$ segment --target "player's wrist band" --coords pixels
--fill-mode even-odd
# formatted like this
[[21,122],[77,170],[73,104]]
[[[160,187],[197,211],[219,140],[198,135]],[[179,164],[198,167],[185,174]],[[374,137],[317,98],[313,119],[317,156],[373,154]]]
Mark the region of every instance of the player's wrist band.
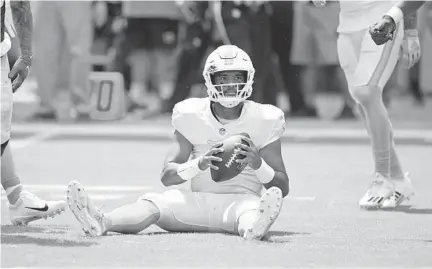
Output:
[[394,6],[384,15],[386,15],[390,16],[394,20],[396,24],[402,21],[404,17],[404,15],[402,11],[399,7],[395,6]]
[[272,181],[274,177],[275,173],[274,169],[271,167],[262,159],[262,162],[260,167],[256,170],[255,170],[257,177],[260,181],[261,183],[266,184]]
[[177,169],[177,173],[182,179],[187,181],[190,180],[198,175],[201,171],[198,164],[199,164],[199,159],[201,158],[197,158],[184,163],[179,165]]

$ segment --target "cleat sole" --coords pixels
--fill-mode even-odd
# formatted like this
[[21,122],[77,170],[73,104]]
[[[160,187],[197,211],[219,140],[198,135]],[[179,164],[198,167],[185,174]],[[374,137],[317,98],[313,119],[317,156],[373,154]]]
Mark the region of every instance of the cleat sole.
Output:
[[80,183],[76,181],[72,181],[68,186],[67,197],[67,202],[70,209],[75,216],[77,220],[81,223],[84,233],[93,236],[97,236],[101,235],[101,229],[97,223],[97,222],[90,214],[87,207],[88,203],[84,188],[80,187]]
[[254,224],[253,227],[249,228],[245,234],[244,238],[248,240],[260,240],[264,237],[271,226],[277,218],[281,210],[282,204],[282,193],[280,189],[275,187],[271,187],[267,192],[260,202],[259,211],[259,215],[260,215]]

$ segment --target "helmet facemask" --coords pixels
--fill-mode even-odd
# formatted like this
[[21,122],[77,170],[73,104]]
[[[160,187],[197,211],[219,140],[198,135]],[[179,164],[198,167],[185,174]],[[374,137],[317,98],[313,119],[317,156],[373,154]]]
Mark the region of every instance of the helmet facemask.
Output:
[[[251,96],[253,80],[255,71],[248,55],[236,46],[228,45],[220,47],[210,55],[206,62],[205,68],[203,74],[208,95],[211,101],[219,103],[224,107],[231,108],[236,106]],[[215,74],[224,71],[241,71],[244,75],[245,81],[241,83],[219,84],[221,85],[215,84]]]
[[[210,100],[216,102],[220,103],[223,107],[231,108],[236,106],[243,101],[250,97],[253,89],[249,86],[247,82],[242,83],[238,83],[220,84],[218,85],[214,83],[214,74],[210,74],[211,78],[212,85],[207,90]],[[247,72],[244,72],[245,81],[247,77]]]

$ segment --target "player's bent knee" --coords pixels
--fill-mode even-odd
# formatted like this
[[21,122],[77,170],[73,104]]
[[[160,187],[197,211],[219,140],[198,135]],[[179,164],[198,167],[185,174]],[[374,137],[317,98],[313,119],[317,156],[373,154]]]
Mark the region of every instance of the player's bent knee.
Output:
[[146,193],[144,194],[138,198],[138,201],[143,200],[147,200],[160,199],[162,198],[162,194],[158,193]]
[[354,100],[359,103],[363,105],[366,105],[372,101],[376,98],[380,98],[382,91],[378,86],[365,85],[361,86],[357,86],[349,90]]
[[160,214],[161,210],[159,208],[158,203],[159,205],[162,198],[163,200],[163,195],[158,193],[146,193],[138,198],[137,202],[142,203],[146,203],[151,214]]

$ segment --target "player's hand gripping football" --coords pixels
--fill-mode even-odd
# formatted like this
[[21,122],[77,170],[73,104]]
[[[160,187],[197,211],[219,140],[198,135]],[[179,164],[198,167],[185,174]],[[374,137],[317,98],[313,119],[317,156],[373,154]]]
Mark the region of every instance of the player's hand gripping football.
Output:
[[243,135],[242,140],[248,144],[249,145],[247,145],[240,143],[236,143],[236,148],[237,146],[236,152],[239,154],[246,156],[244,159],[237,159],[236,162],[242,164],[247,163],[252,169],[256,170],[261,166],[262,160],[258,149],[251,139],[248,137],[244,136]]
[[415,65],[419,60],[421,55],[421,48],[417,29],[412,29],[408,30],[405,30],[404,41],[403,39],[402,47],[403,55],[402,59],[403,59],[402,63],[404,67],[408,69]]
[[200,157],[198,164],[199,168],[203,171],[209,168],[216,170],[220,169],[212,163],[213,161],[217,162],[221,162],[222,158],[213,155],[220,153],[224,151],[225,150],[221,147],[223,143],[221,142],[217,142],[219,143],[214,144],[204,155]]
[[13,66],[11,70],[8,75],[8,76],[12,81],[12,89],[14,93],[22,84],[27,77],[29,72],[29,70],[31,63],[31,59],[27,59],[22,57],[19,57]]
[[393,39],[394,32],[396,29],[396,24],[393,18],[387,15],[384,15],[379,22],[376,23],[369,28],[369,32],[373,41],[374,41],[376,45],[382,45],[386,43],[388,41]]

